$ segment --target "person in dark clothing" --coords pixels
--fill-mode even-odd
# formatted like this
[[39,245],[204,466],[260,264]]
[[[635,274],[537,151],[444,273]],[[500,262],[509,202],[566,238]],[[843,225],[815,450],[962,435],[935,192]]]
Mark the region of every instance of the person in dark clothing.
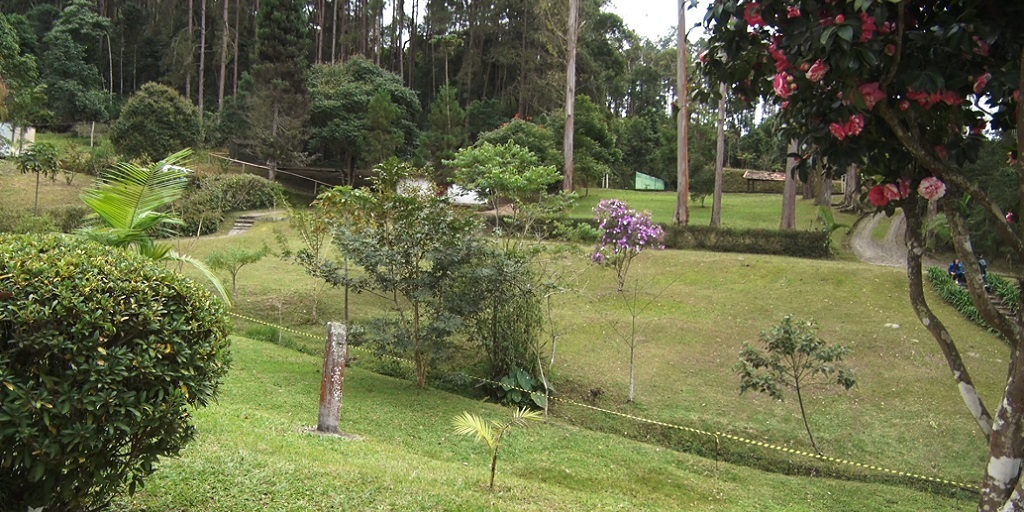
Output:
[[952,263],[948,267],[948,272],[951,277],[959,284],[965,283],[965,270],[963,265],[959,259],[954,259]]
[[983,283],[987,289],[988,288],[987,275],[988,262],[987,261],[983,254],[979,254],[978,261],[979,269],[982,277]]

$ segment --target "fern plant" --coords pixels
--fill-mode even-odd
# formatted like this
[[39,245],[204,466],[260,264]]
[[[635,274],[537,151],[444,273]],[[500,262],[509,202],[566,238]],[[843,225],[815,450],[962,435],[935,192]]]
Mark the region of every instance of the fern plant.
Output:
[[511,428],[517,426],[526,427],[529,421],[541,421],[543,416],[541,411],[533,410],[524,407],[515,410],[510,421],[505,422],[489,421],[471,413],[465,412],[453,420],[454,429],[457,434],[472,436],[479,441],[483,441],[489,446],[491,457],[491,464],[489,486],[493,490],[499,451],[504,438]]

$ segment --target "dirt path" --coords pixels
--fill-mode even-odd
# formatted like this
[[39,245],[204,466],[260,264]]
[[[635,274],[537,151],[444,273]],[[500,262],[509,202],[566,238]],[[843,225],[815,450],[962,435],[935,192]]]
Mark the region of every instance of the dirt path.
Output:
[[[858,222],[855,226],[850,238],[850,247],[859,260],[871,264],[894,267],[905,267],[907,251],[904,240],[906,228],[905,219],[901,211],[894,214],[889,231],[883,239],[879,240],[874,239],[873,234],[878,225],[884,218],[884,213],[877,213]],[[925,256],[923,263],[925,267],[942,265],[939,261]]]

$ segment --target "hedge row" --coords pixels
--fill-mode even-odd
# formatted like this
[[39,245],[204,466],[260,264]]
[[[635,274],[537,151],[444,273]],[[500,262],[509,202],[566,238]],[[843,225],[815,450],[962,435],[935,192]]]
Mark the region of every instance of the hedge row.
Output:
[[[788,231],[761,229],[734,229],[699,226],[677,227],[662,224],[666,234],[664,244],[666,248],[671,249],[775,255],[815,259],[829,259],[832,255],[830,236],[823,231]],[[535,225],[535,236],[577,242],[594,242],[598,239],[597,221],[593,219],[544,219]],[[507,217],[503,219],[502,229],[522,230],[509,225]],[[493,216],[487,222],[493,228]]]
[[224,219],[227,212],[271,208],[279,204],[284,191],[281,185],[257,176],[245,174],[233,174],[231,175],[213,175],[194,178],[192,185],[184,197],[175,203],[174,208],[185,224],[178,229],[178,235],[191,236],[209,234],[217,231]]
[[[930,266],[927,270],[928,280],[941,298],[952,306],[967,319],[993,333],[998,332],[986,323],[974,304],[966,287],[960,285],[955,282],[945,269]],[[988,274],[989,288],[1011,312],[1015,316],[1019,309],[1019,291],[1011,281],[993,274]]]

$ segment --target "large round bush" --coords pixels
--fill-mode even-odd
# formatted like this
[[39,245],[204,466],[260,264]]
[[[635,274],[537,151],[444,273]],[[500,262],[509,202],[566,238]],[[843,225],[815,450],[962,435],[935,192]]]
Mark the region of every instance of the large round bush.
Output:
[[110,139],[118,153],[130,159],[142,158],[153,161],[161,159],[176,151],[198,145],[201,139],[201,118],[198,109],[176,91],[166,86],[154,83],[147,83],[125,103],[117,120],[111,127]]
[[227,323],[223,306],[207,290],[174,272],[138,256],[73,237],[57,235],[38,236],[0,235],[0,511],[22,511],[35,506],[48,510],[98,510],[126,486],[130,492],[151,472],[158,457],[176,455],[195,434],[189,415],[189,409],[208,405],[227,370],[228,354]]

